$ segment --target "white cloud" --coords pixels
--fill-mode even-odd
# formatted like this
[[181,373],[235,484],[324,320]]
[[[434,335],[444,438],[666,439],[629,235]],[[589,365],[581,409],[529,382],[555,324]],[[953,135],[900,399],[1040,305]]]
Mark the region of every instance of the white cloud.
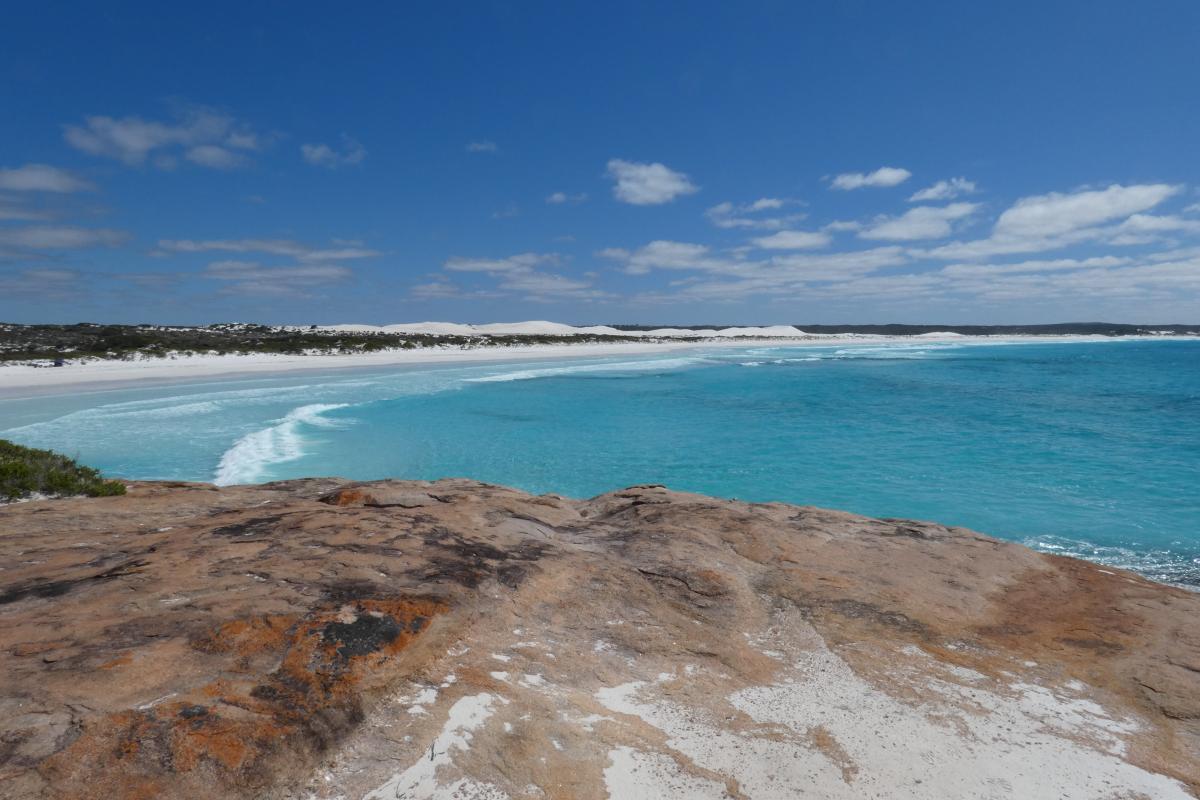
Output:
[[940,270],[941,274],[954,277],[985,277],[1016,273],[1031,273],[1086,269],[1121,266],[1132,263],[1133,259],[1126,257],[1106,256],[1083,259],[1066,258],[1060,259],[1041,259],[1002,264],[963,263],[947,265]]
[[869,173],[846,173],[835,176],[831,183],[831,188],[841,190],[853,190],[866,187],[891,187],[901,184],[910,178],[912,173],[906,169],[886,166]]
[[82,283],[83,276],[76,271],[60,269],[29,269],[13,274],[0,273],[0,294],[7,297],[22,296],[30,296],[38,300],[75,298],[85,293]]
[[343,133],[342,138],[342,147],[340,151],[323,143],[316,143],[302,144],[300,148],[302,157],[307,163],[317,166],[333,169],[340,167],[360,164],[366,157],[367,151],[359,142]]
[[[559,264],[563,260],[558,254],[526,252],[503,258],[471,258],[453,257],[443,264],[444,269],[454,272],[483,273],[497,281],[495,291],[474,292],[480,296],[494,296],[496,290],[503,294],[519,294],[526,300],[540,302],[566,299],[595,300],[606,298],[610,294],[593,288],[592,282],[535,269]],[[443,297],[462,294],[458,289],[441,280],[417,288],[413,291],[423,297]]]
[[205,277],[227,280],[252,280],[275,279],[306,283],[322,283],[346,279],[352,275],[352,270],[345,266],[333,265],[265,266],[257,262],[229,260],[210,263],[205,269]]
[[1178,192],[1181,187],[1164,184],[1114,185],[1102,190],[1082,190],[1071,193],[1052,193],[1020,199],[1000,215],[989,238],[978,240],[952,243],[926,251],[922,255],[943,259],[973,259],[1009,254],[1044,252],[1090,241],[1103,241],[1118,246],[1147,243],[1156,240],[1168,229],[1183,230],[1176,218],[1150,217],[1134,220],[1130,218],[1161,203]]
[[498,285],[500,289],[525,295],[532,299],[538,298],[587,297],[601,294],[594,290],[590,282],[575,279],[560,275],[534,271],[524,272],[506,273]]
[[20,206],[0,199],[0,221],[41,221],[51,219],[52,215],[48,212],[38,209],[33,209]]
[[714,226],[725,229],[733,229],[737,228],[765,230],[780,230],[805,218],[806,214],[800,213],[779,216],[757,216],[760,212],[770,210],[779,210],[794,202],[778,198],[761,198],[751,203],[739,205],[726,201],[706,210],[705,215]]
[[290,256],[301,261],[334,261],[372,257],[380,255],[379,251],[355,245],[324,248],[307,245],[291,240],[261,239],[239,239],[235,240],[162,240],[158,242],[159,255],[165,252],[176,253],[226,252],[244,253],[259,252],[275,255]]
[[[132,166],[142,165],[153,155],[152,163],[163,169],[171,169],[177,161],[175,154],[181,150],[185,158],[200,165],[225,169],[245,161],[236,151],[254,151],[260,148],[260,137],[250,128],[227,114],[203,107],[193,107],[177,113],[173,122],[150,121],[134,116],[116,118],[105,116],[88,116],[83,125],[66,125],[63,136],[72,147],[93,155],[113,158]],[[212,148],[223,150],[223,155]]]
[[257,260],[229,259],[209,263],[202,272],[203,277],[228,283],[222,292],[234,295],[267,295],[307,297],[312,288],[349,279],[354,275],[352,269],[341,262],[379,256],[381,252],[365,247],[360,241],[334,239],[331,246],[315,246],[284,239],[222,239],[218,240],[159,240],[157,249],[150,255],[217,253],[262,254],[290,259],[290,263],[264,264]]
[[921,206],[913,208],[898,217],[889,218],[885,217],[877,220],[858,233],[859,238],[874,240],[909,241],[944,238],[952,233],[952,223],[970,216],[978,208],[978,204],[968,203],[953,203],[943,207]]
[[12,169],[0,169],[0,190],[17,191],[30,191],[60,193],[70,193],[95,189],[93,185],[68,171],[48,165],[35,163]]
[[975,183],[963,177],[955,177],[948,180],[942,180],[924,189],[918,191],[909,197],[909,202],[922,202],[950,200],[964,194],[971,194],[977,191]]
[[104,228],[87,228],[64,225],[44,225],[19,228],[10,228],[0,229],[0,247],[7,246],[23,249],[38,250],[76,249],[103,246],[114,246],[124,242],[129,235],[121,231]]
[[496,143],[488,140],[474,141],[467,144],[465,148],[467,152],[478,153],[497,153],[499,148]]
[[527,271],[535,267],[547,264],[557,264],[561,259],[557,254],[527,252],[500,259],[474,258],[451,257],[443,265],[446,270],[465,272],[483,272],[496,273],[520,271]]
[[607,175],[616,182],[613,188],[614,197],[622,202],[635,205],[657,205],[670,202],[678,197],[695,193],[700,189],[693,184],[687,175],[673,170],[660,163],[642,163],[626,161],[621,159],[611,159],[607,165]]
[[[689,271],[738,279],[735,287],[728,281],[720,281],[721,291],[735,291],[741,295],[766,294],[800,286],[813,281],[838,280],[905,263],[908,259],[902,248],[895,246],[828,254],[780,254],[764,260],[749,260],[740,252],[729,254],[714,253],[708,246],[692,243],[656,240],[632,252],[619,249],[602,251],[604,255],[625,263],[624,271],[631,274],[645,274],[655,270]],[[680,290],[683,295],[695,298],[699,292],[711,290],[718,293],[712,281],[700,281]]]
[[551,194],[547,196],[545,202],[552,205],[573,204],[579,204],[585,202],[588,196],[586,193],[581,193],[572,195],[559,191]]
[[760,248],[789,250],[810,249],[825,247],[833,240],[829,233],[786,230],[766,237],[757,238],[753,240],[754,245]]
[[1121,218],[1152,208],[1180,191],[1180,187],[1164,184],[1155,184],[1124,186],[1114,184],[1102,190],[1086,190],[1067,194],[1057,193],[1022,198],[1000,215],[995,227],[995,235],[1002,237],[1041,238],[1061,235]]
[[227,260],[210,263],[203,272],[204,277],[231,283],[223,292],[235,295],[255,294],[260,295],[306,296],[310,289],[347,280],[354,275],[350,268],[340,265],[307,264],[283,266],[267,266],[251,261]]
[[409,291],[410,295],[418,299],[440,299],[461,297],[463,293],[456,285],[439,277],[431,281],[413,286]]
[[185,158],[193,163],[203,166],[218,169],[232,169],[246,164],[248,160],[245,156],[218,145],[206,144],[189,148],[185,153]]
[[729,271],[735,265],[735,260],[714,256],[710,248],[704,245],[664,240],[655,240],[633,252],[614,248],[602,252],[605,256],[626,262],[625,271],[630,274],[646,274],[655,269],[694,270],[713,272]]
[[792,282],[801,281],[835,281],[868,274],[880,269],[904,264],[909,260],[903,249],[897,246],[883,246],[870,249],[824,254],[794,254],[774,257],[765,271],[768,277],[780,277]]

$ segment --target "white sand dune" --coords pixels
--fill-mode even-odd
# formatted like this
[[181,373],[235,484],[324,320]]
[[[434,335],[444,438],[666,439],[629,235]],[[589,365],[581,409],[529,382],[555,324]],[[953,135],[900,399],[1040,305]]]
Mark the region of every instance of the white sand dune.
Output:
[[392,324],[381,326],[358,324],[345,324],[320,327],[321,330],[355,332],[403,333],[442,336],[499,335],[550,335],[559,336],[582,335],[618,336],[648,338],[712,338],[764,337],[783,338],[813,336],[792,326],[781,325],[762,327],[731,327],[720,329],[701,329],[663,328],[644,331],[628,331],[600,325],[579,327],[543,320],[473,325],[447,322],[427,322]]

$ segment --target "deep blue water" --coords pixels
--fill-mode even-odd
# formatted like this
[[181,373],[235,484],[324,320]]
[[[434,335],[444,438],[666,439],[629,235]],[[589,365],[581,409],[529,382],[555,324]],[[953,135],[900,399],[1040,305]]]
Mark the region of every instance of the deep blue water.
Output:
[[778,500],[839,508],[872,515],[931,519],[1139,570],[1160,579],[1200,586],[1200,341],[1115,341],[1107,342],[1011,344],[916,344],[830,348],[720,348],[642,357],[294,374],[288,378],[248,379],[0,402],[0,437],[71,453],[109,473],[130,477],[244,482],[312,475],[420,478],[466,476],[534,491],[584,497],[634,483],[663,483],[673,488],[756,501]]

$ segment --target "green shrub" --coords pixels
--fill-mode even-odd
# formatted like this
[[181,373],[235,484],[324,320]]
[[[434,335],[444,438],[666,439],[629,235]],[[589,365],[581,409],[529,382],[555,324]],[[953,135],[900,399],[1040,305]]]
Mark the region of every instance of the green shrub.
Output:
[[92,497],[119,495],[125,494],[125,485],[117,481],[104,479],[97,470],[77,464],[74,460],[51,451],[28,448],[0,439],[0,502],[16,500],[36,493],[51,496],[67,496],[84,495]]

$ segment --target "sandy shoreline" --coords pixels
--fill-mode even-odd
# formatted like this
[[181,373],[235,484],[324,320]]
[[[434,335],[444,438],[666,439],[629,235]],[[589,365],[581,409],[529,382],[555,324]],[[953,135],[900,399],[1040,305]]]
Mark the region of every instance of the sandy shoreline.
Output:
[[393,350],[359,354],[295,355],[260,353],[241,355],[193,355],[170,358],[148,358],[134,361],[116,360],[93,361],[60,367],[0,366],[0,400],[58,394],[72,390],[95,391],[127,387],[131,384],[166,383],[312,371],[460,363],[465,364],[647,354],[694,349],[768,347],[828,347],[863,345],[962,343],[966,344],[1086,341],[1124,341],[1163,337],[1045,336],[969,337],[949,334],[945,336],[837,336],[657,342],[624,342],[482,347],[469,349],[449,348],[427,348],[411,350]]

